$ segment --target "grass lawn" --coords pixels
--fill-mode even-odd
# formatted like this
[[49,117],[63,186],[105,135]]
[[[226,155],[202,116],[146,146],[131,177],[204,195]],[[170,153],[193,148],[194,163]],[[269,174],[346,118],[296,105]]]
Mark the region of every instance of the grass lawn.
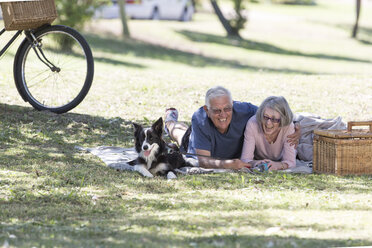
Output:
[[[372,176],[297,175],[278,173],[263,175],[250,175],[241,173],[180,176],[177,180],[167,181],[162,178],[146,179],[135,173],[120,172],[107,168],[99,159],[75,149],[76,145],[87,147],[106,145],[133,147],[132,122],[148,125],[163,115],[165,108],[172,106],[180,110],[180,120],[189,122],[193,112],[204,103],[204,94],[211,86],[222,85],[230,89],[235,100],[248,101],[258,105],[269,95],[284,95],[295,112],[311,112],[325,118],[342,117],[344,121],[359,120],[372,120],[372,15],[372,3],[363,2],[358,40],[350,38],[354,15],[354,1],[319,0],[315,6],[297,6],[248,4],[249,20],[240,40],[228,39],[214,14],[204,11],[195,14],[193,22],[149,21],[129,20],[132,38],[124,41],[120,36],[121,28],[119,20],[101,20],[90,23],[84,31],[95,56],[95,79],[88,96],[76,109],[63,115],[34,111],[18,94],[12,78],[12,64],[17,45],[13,46],[0,60],[0,246],[11,247],[326,247],[372,245]],[[6,43],[2,35],[1,44]]]

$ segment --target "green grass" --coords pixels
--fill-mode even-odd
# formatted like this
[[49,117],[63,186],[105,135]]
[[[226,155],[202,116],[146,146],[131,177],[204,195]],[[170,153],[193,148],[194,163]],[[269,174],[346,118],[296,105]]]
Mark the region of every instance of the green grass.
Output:
[[213,85],[223,85],[231,89],[234,99],[258,104],[269,95],[282,95],[287,98],[294,112],[311,112],[325,118],[343,117],[344,121],[372,119],[372,88],[371,71],[372,17],[367,15],[372,9],[371,5],[364,1],[359,39],[350,39],[354,6],[346,1],[319,1],[317,6],[248,5],[250,19],[242,33],[243,40],[229,40],[215,16],[205,12],[196,13],[194,22],[186,23],[163,21],[129,21],[133,39],[125,40],[120,38],[120,24],[118,20],[96,21],[89,24],[84,32],[93,50],[95,58],[95,79],[87,98],[71,112],[63,115],[34,111],[18,94],[12,79],[12,61],[18,45],[13,46],[0,62],[0,245],[7,244],[11,247],[273,247],[323,247],[372,245],[371,176],[296,175],[276,173],[266,175],[224,174],[180,176],[177,180],[167,181],[162,178],[146,179],[137,174],[109,169],[98,159],[90,154],[78,151],[75,146],[92,147],[102,145],[133,147],[132,121],[148,125],[163,115],[165,107],[173,106],[179,109],[181,120],[189,122],[193,112],[204,103],[204,92]]

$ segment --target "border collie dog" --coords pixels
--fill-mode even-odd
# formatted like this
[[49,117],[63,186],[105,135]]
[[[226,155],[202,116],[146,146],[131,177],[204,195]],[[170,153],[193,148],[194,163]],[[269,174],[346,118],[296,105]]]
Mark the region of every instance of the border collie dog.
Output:
[[133,166],[134,166],[134,170],[147,177],[153,177],[157,175],[167,175],[168,178],[177,178],[173,171],[175,169],[187,165],[183,158],[181,154],[177,152],[170,152],[167,145],[162,138],[163,122],[162,118],[160,118],[149,128],[143,128],[140,124],[133,123],[134,129],[135,145],[135,149],[138,154],[138,158],[128,163]]

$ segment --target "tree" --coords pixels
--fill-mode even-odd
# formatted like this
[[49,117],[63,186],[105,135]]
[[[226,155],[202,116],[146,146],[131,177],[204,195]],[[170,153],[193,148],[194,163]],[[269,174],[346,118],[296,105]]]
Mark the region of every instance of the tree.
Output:
[[229,21],[231,28],[232,26],[233,32],[239,36],[239,30],[243,29],[247,20],[245,16],[242,15],[243,9],[244,11],[243,0],[234,0],[234,15]]
[[356,38],[358,29],[359,21],[360,12],[361,8],[361,0],[356,0],[356,19],[355,24],[353,28],[352,35],[353,38]]
[[73,0],[75,1],[67,0],[56,0],[56,6],[58,15],[57,22],[60,24],[72,27],[76,29],[81,29],[86,22],[90,20],[94,13],[97,7],[109,2],[108,0]]
[[129,28],[127,22],[127,18],[125,8],[125,0],[119,0],[120,15],[123,28],[123,36],[127,38],[131,37],[130,36],[130,33]]
[[[58,15],[57,22],[59,24],[65,25],[77,29],[82,29],[84,24],[91,19],[97,7],[108,2],[108,0],[73,0],[75,1],[67,0],[56,0],[56,7]],[[66,49],[71,49],[71,45],[72,40],[64,36],[59,41],[62,47]]]
[[244,0],[232,0],[234,1],[234,5],[235,15],[229,20],[227,20],[225,16],[223,14],[216,0],[210,0],[212,6],[221,23],[225,29],[228,35],[227,36],[240,38],[239,31],[243,28],[246,21],[246,18],[240,13],[244,10],[243,1]]
[[221,23],[226,31],[228,35],[229,36],[233,36],[234,34],[232,30],[232,28],[230,24],[224,16],[217,3],[216,0],[210,0],[211,4],[215,12]]

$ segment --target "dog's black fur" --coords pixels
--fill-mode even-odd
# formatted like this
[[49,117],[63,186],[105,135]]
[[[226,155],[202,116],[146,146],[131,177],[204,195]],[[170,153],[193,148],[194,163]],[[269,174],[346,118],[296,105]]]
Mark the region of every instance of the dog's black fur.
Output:
[[136,160],[129,162],[130,165],[134,166],[134,170],[139,171],[143,176],[152,177],[158,175],[167,175],[171,171],[175,174],[174,170],[181,167],[189,166],[175,144],[167,145],[162,138],[163,130],[163,121],[161,117],[149,128],[143,128],[140,124],[133,123],[134,129],[135,145],[135,149],[138,154],[138,156]]

